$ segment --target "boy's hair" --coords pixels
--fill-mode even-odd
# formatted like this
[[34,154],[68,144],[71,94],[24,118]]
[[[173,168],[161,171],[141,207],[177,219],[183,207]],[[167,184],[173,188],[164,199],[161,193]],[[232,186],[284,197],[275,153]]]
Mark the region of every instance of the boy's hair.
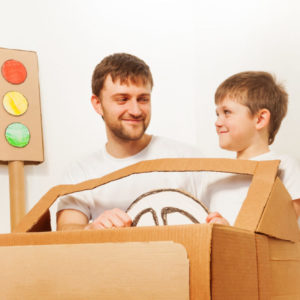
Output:
[[153,85],[153,81],[151,72],[149,67],[144,61],[133,55],[128,54],[124,53],[115,53],[117,54],[110,55],[106,57],[95,67],[92,78],[92,91],[94,95],[99,96],[103,87],[105,79],[109,75],[111,76],[113,83],[118,78],[122,84],[127,83],[129,79],[133,83],[138,84],[141,82],[144,84],[150,83],[152,89]]
[[224,81],[217,89],[215,95],[215,103],[218,104],[222,102],[226,96],[248,107],[252,115],[258,112],[259,110],[264,108],[269,110],[271,115],[270,117],[269,130],[269,139],[268,141],[269,145],[273,143],[276,135],[280,127],[281,123],[287,112],[288,99],[288,95],[283,86],[275,81],[275,78],[270,74],[266,72],[261,72],[249,71],[235,74]]

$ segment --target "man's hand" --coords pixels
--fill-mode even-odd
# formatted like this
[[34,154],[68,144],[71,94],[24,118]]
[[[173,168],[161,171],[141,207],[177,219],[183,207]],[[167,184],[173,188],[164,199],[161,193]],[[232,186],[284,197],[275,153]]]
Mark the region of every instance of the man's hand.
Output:
[[93,222],[87,225],[84,229],[88,230],[91,229],[100,229],[116,227],[128,227],[131,225],[132,221],[128,214],[121,210],[122,209],[115,208],[114,209],[105,211]]
[[226,225],[230,225],[228,221],[217,212],[211,212],[211,214],[210,212],[206,218],[206,222],[209,223],[213,223]]

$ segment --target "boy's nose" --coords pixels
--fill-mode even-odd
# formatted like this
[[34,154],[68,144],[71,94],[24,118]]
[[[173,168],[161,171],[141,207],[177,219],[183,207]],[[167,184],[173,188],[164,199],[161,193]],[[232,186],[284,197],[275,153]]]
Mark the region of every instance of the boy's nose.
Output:
[[217,117],[217,120],[215,122],[215,126],[218,127],[222,126],[222,121],[220,117]]

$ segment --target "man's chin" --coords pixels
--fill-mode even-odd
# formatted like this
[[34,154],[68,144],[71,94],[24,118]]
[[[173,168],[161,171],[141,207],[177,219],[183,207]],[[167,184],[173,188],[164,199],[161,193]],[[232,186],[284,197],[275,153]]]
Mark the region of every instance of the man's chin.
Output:
[[136,141],[140,140],[144,135],[145,133],[143,130],[142,132],[132,133],[128,132],[124,132],[118,135],[118,137],[124,140],[132,141]]

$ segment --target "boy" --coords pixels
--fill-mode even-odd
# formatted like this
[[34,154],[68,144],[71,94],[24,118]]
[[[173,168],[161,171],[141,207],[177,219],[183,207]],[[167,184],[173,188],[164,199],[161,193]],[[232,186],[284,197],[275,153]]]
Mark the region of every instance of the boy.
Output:
[[[291,195],[298,218],[300,215],[300,168],[298,162],[291,158],[285,155],[279,155],[270,150],[269,146],[273,143],[282,121],[286,114],[288,102],[288,96],[282,85],[278,84],[270,74],[266,72],[243,72],[234,75],[225,80],[218,88],[215,94],[215,102],[216,106],[217,120],[215,124],[217,133],[219,137],[219,144],[221,148],[236,152],[236,159],[266,160],[281,159],[278,175]],[[217,223],[233,225],[238,213],[245,198],[250,184],[251,176],[231,174],[217,174],[210,177],[208,188],[205,197],[210,204],[210,211],[218,211],[210,214],[207,218],[207,223]]]

